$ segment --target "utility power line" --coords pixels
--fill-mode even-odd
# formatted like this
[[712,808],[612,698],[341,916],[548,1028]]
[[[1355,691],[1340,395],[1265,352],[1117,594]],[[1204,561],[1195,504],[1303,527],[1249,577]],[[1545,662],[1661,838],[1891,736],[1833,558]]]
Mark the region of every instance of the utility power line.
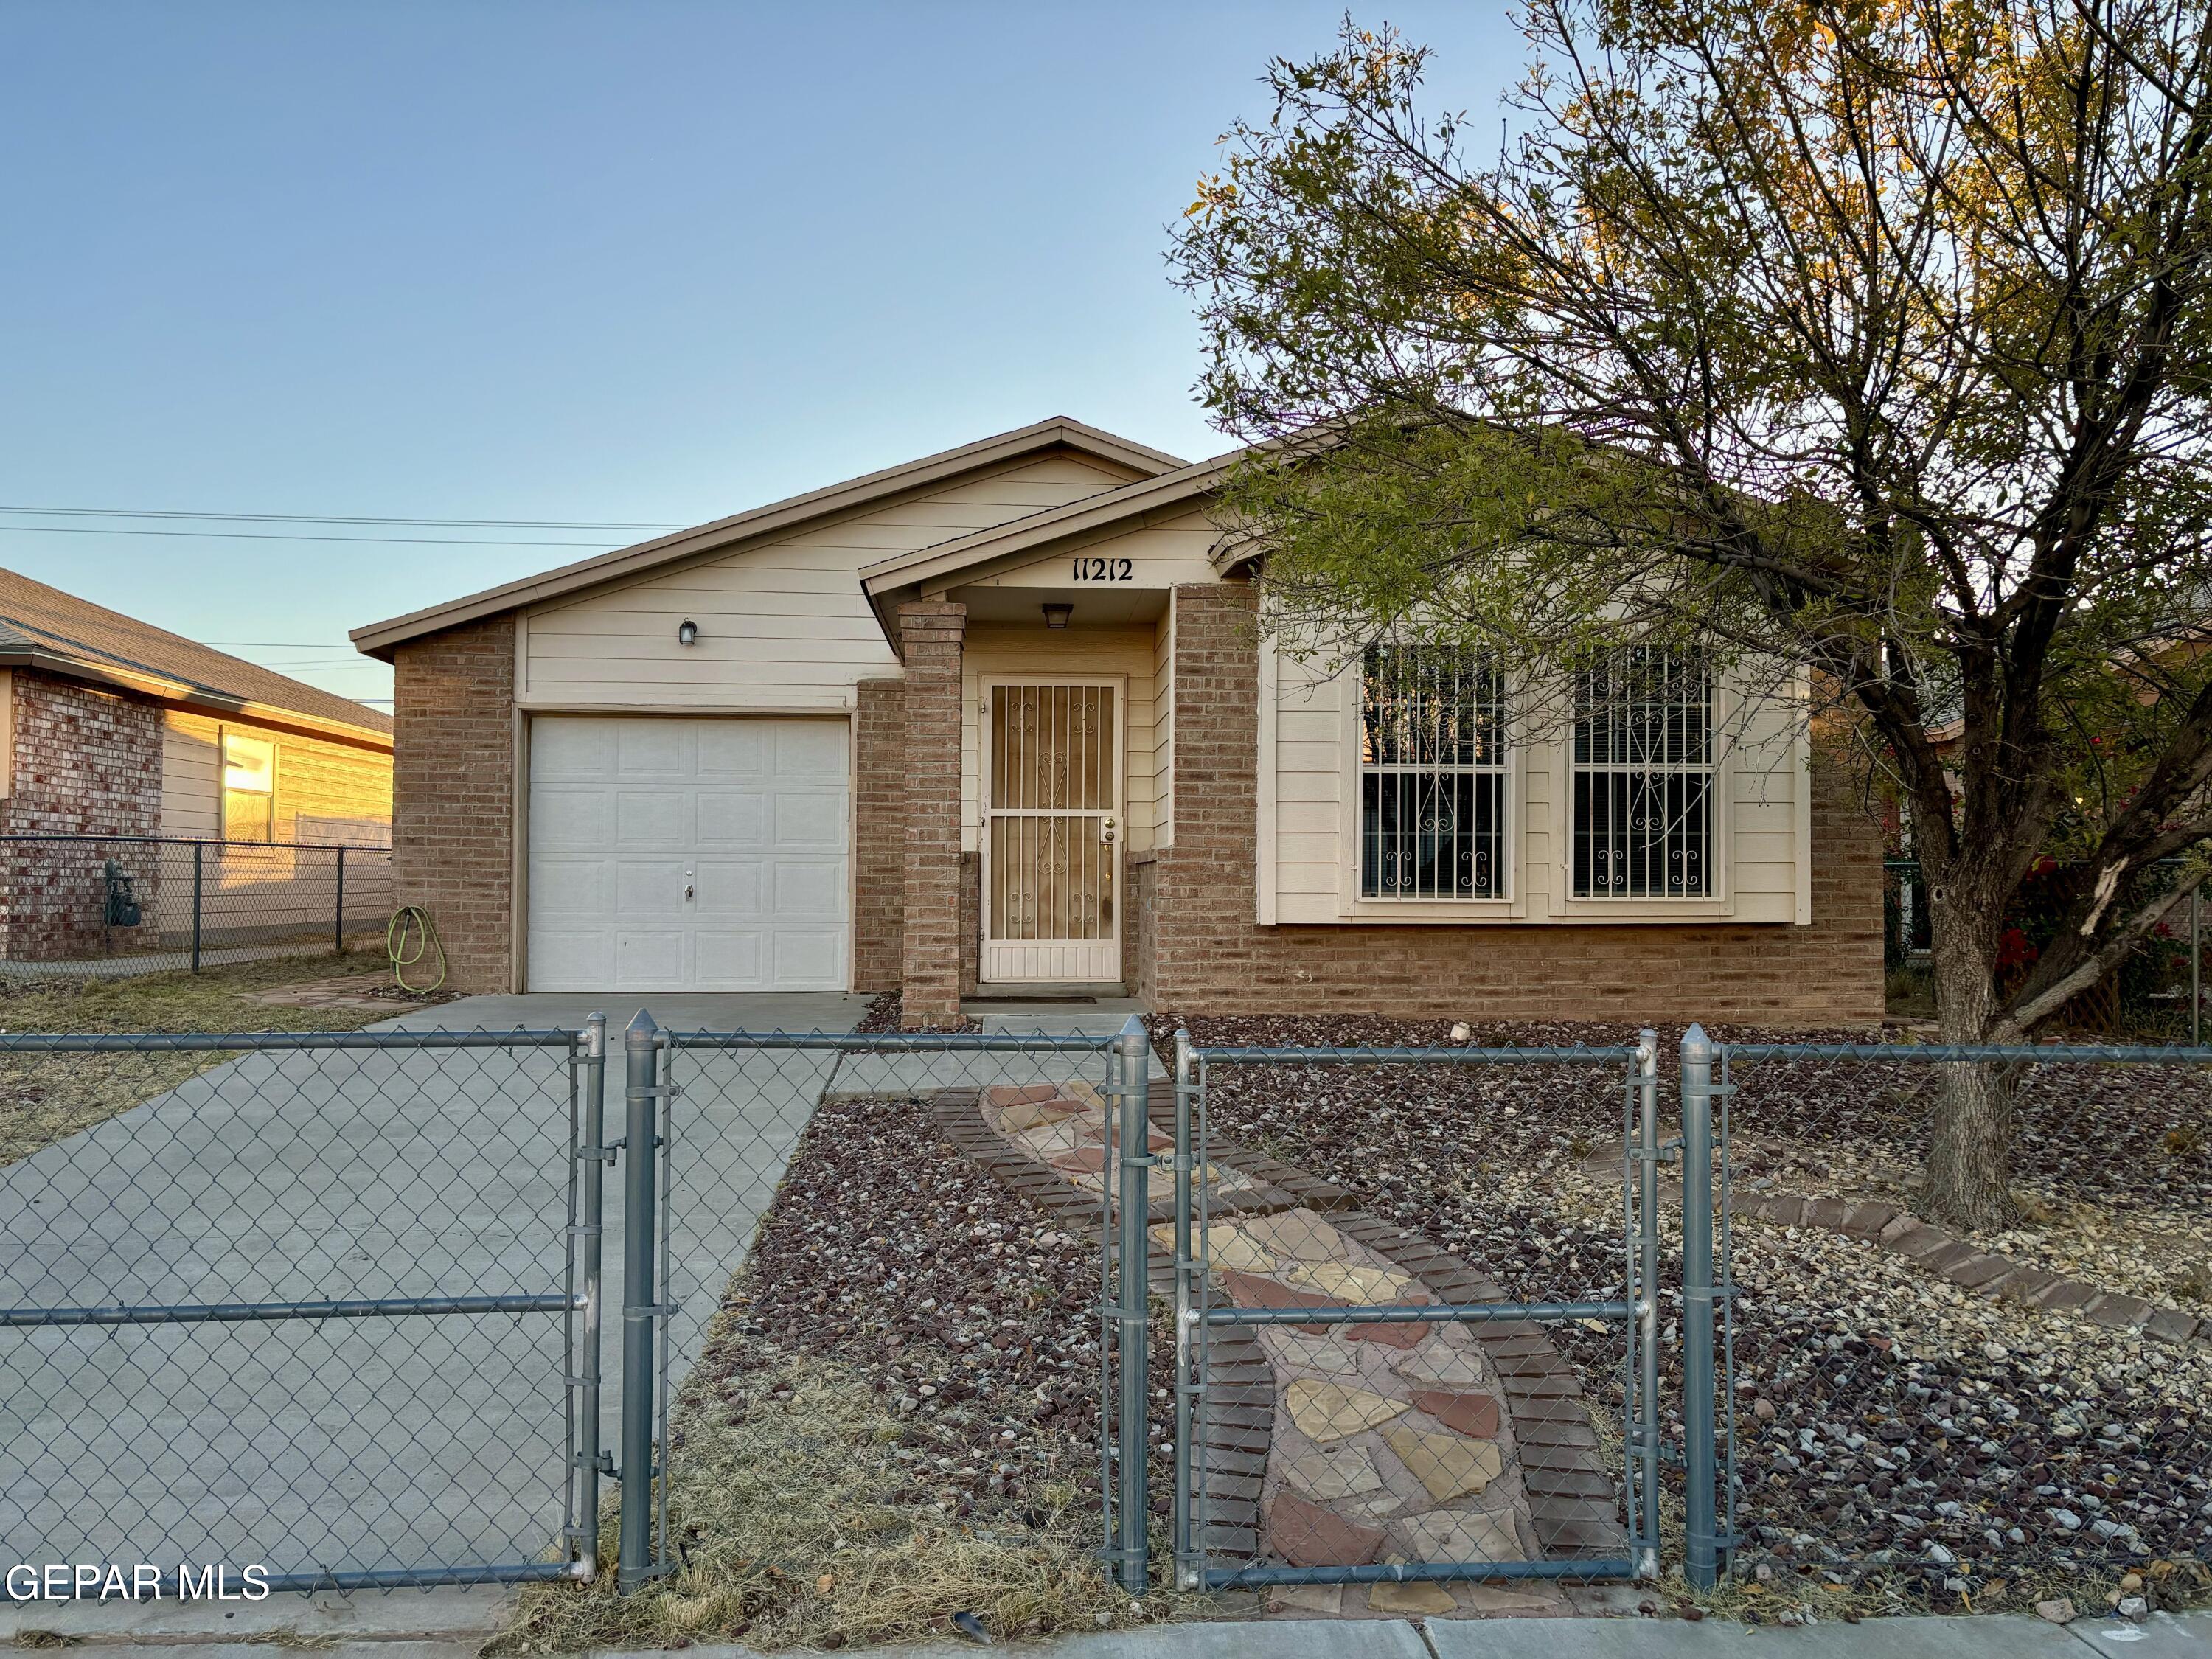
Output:
[[495,547],[548,546],[605,549],[605,541],[465,538],[428,537],[362,537],[288,532],[205,531],[148,528],[8,525],[0,526],[0,534],[63,534],[235,539],[269,539],[292,542],[346,543],[380,545],[455,545]]
[[161,509],[118,509],[33,507],[0,507],[0,516],[61,516],[373,526],[388,526],[474,528],[525,528],[532,529],[667,531],[686,527],[677,524],[490,519],[462,519],[250,513],[224,513]]

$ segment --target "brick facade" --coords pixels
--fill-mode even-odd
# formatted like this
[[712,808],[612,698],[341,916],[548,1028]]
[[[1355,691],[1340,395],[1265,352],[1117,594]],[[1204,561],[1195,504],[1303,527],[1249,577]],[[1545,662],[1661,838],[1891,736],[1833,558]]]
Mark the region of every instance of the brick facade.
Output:
[[1227,584],[1176,588],[1174,844],[1158,854],[1140,927],[1152,940],[1139,954],[1137,991],[1155,1006],[1188,1013],[1382,1012],[1419,1017],[1723,1021],[1786,1026],[1878,1024],[1883,1011],[1881,846],[1877,830],[1850,799],[1839,767],[1814,766],[1812,925],[1260,926],[1255,920],[1257,724],[1256,589]]
[[904,799],[902,966],[904,1021],[908,1026],[947,1024],[958,1018],[963,947],[961,853],[962,676],[966,611],[961,605],[923,602],[902,605],[897,611],[905,663]]
[[466,992],[504,992],[513,988],[515,630],[511,613],[403,644],[395,656],[394,903],[419,905],[431,915],[446,951],[449,988]]
[[904,733],[903,683],[894,678],[859,682],[854,717],[854,933],[853,983],[855,991],[872,994],[899,988],[902,973],[904,860]]
[[[14,757],[9,797],[0,810],[0,823],[12,834],[152,836],[162,831],[162,708],[149,699],[20,670],[12,678]],[[123,839],[112,843],[9,843],[0,886],[0,952],[16,961],[46,960],[156,947],[159,942],[160,850]],[[143,921],[129,928],[109,927],[106,866],[111,860],[128,874]]]

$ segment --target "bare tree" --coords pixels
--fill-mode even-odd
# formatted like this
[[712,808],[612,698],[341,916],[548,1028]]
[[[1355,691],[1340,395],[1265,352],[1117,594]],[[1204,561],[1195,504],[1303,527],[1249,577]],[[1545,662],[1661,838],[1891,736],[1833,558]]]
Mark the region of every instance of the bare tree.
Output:
[[[1316,640],[1416,626],[1475,643],[1541,674],[1623,638],[1657,635],[1748,663],[1811,669],[1855,750],[1909,805],[1930,911],[1940,1026],[1947,1042],[2019,1041],[2109,973],[2203,873],[2150,888],[2146,868],[2212,836],[2212,685],[2201,647],[2212,587],[2207,519],[2209,171],[2212,21],[2178,0],[1534,0],[1522,21],[1532,63],[1500,129],[1419,109],[1425,52],[1390,31],[1347,28],[1328,56],[1271,65],[1272,115],[1231,131],[1224,170],[1202,182],[1170,255],[1209,331],[1204,396],[1224,428],[1261,447],[1234,481],[1229,504],[1264,544],[1277,612]],[[1924,1209],[1971,1227],[2006,1219],[2013,1102],[2005,1067],[1954,1066],[1931,1130]],[[2092,877],[2026,978],[2001,985],[1996,969],[2005,909],[2038,857],[2057,848],[2081,860]]]

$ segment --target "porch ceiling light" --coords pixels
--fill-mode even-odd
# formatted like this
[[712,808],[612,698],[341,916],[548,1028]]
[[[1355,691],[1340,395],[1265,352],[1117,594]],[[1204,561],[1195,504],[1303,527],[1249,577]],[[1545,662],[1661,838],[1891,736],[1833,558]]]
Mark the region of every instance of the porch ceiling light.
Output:
[[1048,603],[1042,606],[1047,627],[1050,629],[1064,629],[1068,626],[1073,606],[1068,603]]
[[680,623],[676,633],[679,645],[689,647],[696,643],[699,631],[697,624],[693,620],[686,619]]

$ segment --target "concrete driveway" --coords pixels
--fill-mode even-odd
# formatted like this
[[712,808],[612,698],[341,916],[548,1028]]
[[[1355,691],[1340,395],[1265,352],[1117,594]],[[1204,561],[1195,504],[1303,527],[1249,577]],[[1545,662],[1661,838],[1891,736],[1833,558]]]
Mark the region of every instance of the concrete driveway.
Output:
[[[566,1460],[564,1316],[554,1312],[0,1329],[0,1540],[10,1561],[264,1564],[274,1573],[540,1560],[558,1541]],[[565,1285],[569,1094],[565,1049],[476,1048],[258,1053],[220,1064],[181,1086],[0,1171],[0,1308],[561,1292]],[[680,1381],[822,1095],[1103,1077],[1099,1053],[864,1054],[679,1043],[672,1055],[668,1146],[672,1379]],[[574,1027],[595,1010],[610,1017],[606,1133],[623,1132],[621,1030],[641,1000],[665,1030],[849,1032],[866,998],[799,996],[483,997],[413,1012],[378,1029],[498,1031]],[[614,1448],[620,1387],[621,1165],[606,1171],[603,1445]],[[987,1011],[994,1029],[1110,1032],[1126,1010],[1053,1006]]]

